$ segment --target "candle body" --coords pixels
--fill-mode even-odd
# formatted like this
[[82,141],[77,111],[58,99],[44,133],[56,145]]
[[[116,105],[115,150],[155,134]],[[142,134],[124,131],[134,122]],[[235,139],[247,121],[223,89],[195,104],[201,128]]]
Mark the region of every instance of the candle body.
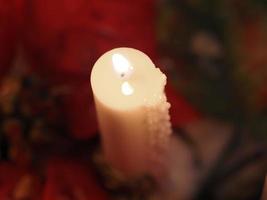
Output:
[[[165,163],[164,156],[171,131],[170,127],[168,110],[169,104],[166,102],[161,102],[161,105],[157,105],[152,107],[146,106],[137,108],[134,110],[120,111],[109,108],[95,98],[95,101],[102,140],[102,144],[105,157],[110,164],[117,169],[128,176],[149,173],[153,175],[163,169],[161,169]],[[157,110],[157,107],[163,107],[162,110]]]
[[[164,171],[166,163],[166,155],[171,129],[169,110],[170,105],[167,101],[165,96],[164,89],[166,82],[166,76],[157,68],[153,64],[148,57],[139,51],[127,48],[120,48],[111,51],[106,54],[96,62],[91,75],[91,81],[95,102],[104,153],[106,160],[115,168],[127,176],[140,176],[146,174],[157,176]],[[123,67],[115,70],[120,71],[123,76],[113,77],[114,73],[110,69],[113,65],[117,63],[116,58],[122,61],[118,65]],[[115,62],[110,61],[115,56]],[[138,62],[138,66],[134,65],[135,61]],[[128,63],[131,68],[127,69]]]
[[147,164],[147,158],[145,155],[147,154],[146,141],[144,134],[145,130],[143,124],[145,123],[144,112],[141,108],[131,111],[118,111],[108,108],[100,102],[96,100],[96,105],[98,116],[98,120],[100,128],[102,139],[102,143],[105,157],[112,166],[121,171],[125,174],[140,173],[144,170]]

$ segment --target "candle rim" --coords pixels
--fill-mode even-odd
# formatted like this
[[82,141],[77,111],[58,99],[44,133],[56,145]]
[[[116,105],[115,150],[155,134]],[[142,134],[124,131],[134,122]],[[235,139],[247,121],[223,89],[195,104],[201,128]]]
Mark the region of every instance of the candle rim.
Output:
[[[141,51],[137,49],[126,47],[121,47],[113,49],[106,52],[101,56],[96,61],[91,72],[91,83],[92,89],[94,93],[95,98],[103,104],[109,107],[113,107],[113,109],[121,110],[125,110],[134,109],[140,106],[149,106],[154,105],[161,101],[163,95],[165,95],[164,90],[166,83],[166,76],[161,72],[159,68],[156,67],[152,61],[146,54]],[[95,69],[99,66],[103,68],[101,65],[107,64],[107,60],[102,61],[107,55],[107,59],[112,59],[112,55],[119,52],[123,52],[122,54],[128,58],[132,56],[134,60],[135,59],[144,59],[142,60],[136,60],[139,62],[146,65],[144,66],[138,66],[137,70],[141,70],[141,72],[152,73],[150,78],[146,73],[146,75],[149,80],[144,80],[145,84],[141,85],[135,80],[129,84],[133,85],[133,90],[136,90],[135,86],[137,84],[138,90],[142,90],[143,94],[141,96],[139,93],[140,99],[137,95],[138,91],[134,91],[134,94],[121,96],[124,101],[119,102],[117,103],[121,105],[116,105],[115,101],[112,105],[110,98],[114,98],[111,92],[108,87],[105,91],[99,91],[101,87],[104,89],[104,86],[98,87],[95,82],[101,82],[95,80],[96,73],[100,73]],[[100,95],[105,92],[109,94],[109,98],[106,98]],[[131,105],[130,103],[133,99],[137,101]],[[154,91],[145,91],[150,89]],[[135,78],[135,74],[132,76]],[[127,79],[122,81],[128,81]],[[135,85],[131,83],[135,83]],[[103,85],[106,83],[102,83]]]

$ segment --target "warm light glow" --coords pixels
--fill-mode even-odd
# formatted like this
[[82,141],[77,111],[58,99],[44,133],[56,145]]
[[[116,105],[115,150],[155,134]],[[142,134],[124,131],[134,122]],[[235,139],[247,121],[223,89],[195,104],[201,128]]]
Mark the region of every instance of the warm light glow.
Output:
[[113,54],[112,57],[113,67],[115,71],[121,78],[125,78],[129,77],[129,76],[132,72],[133,68],[130,64],[128,60],[122,55],[117,53]]
[[123,83],[121,87],[121,90],[124,95],[128,96],[133,94],[134,90],[132,86],[126,81],[124,82]]

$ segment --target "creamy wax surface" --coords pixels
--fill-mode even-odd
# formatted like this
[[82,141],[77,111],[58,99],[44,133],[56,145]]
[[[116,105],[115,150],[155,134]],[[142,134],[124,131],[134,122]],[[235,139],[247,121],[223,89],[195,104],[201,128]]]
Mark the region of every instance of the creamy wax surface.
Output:
[[103,149],[105,158],[109,164],[126,176],[140,176],[144,174],[150,174],[156,176],[164,171],[164,167],[166,163],[165,155],[169,144],[171,128],[169,112],[170,104],[167,102],[164,90],[166,83],[166,77],[153,63],[148,56],[138,50],[130,48],[116,48],[106,53],[99,58],[92,69],[91,76],[91,84],[94,96]]

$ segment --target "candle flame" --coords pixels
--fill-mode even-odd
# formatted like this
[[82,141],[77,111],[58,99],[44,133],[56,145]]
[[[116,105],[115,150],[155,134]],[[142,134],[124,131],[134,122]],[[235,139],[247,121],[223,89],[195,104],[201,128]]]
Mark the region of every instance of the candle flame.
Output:
[[132,86],[126,81],[124,82],[123,83],[121,87],[121,90],[124,95],[128,96],[133,94],[134,90]]
[[113,54],[112,57],[113,67],[116,73],[122,78],[128,77],[132,72],[133,68],[130,64],[128,60],[122,55],[117,53]]

